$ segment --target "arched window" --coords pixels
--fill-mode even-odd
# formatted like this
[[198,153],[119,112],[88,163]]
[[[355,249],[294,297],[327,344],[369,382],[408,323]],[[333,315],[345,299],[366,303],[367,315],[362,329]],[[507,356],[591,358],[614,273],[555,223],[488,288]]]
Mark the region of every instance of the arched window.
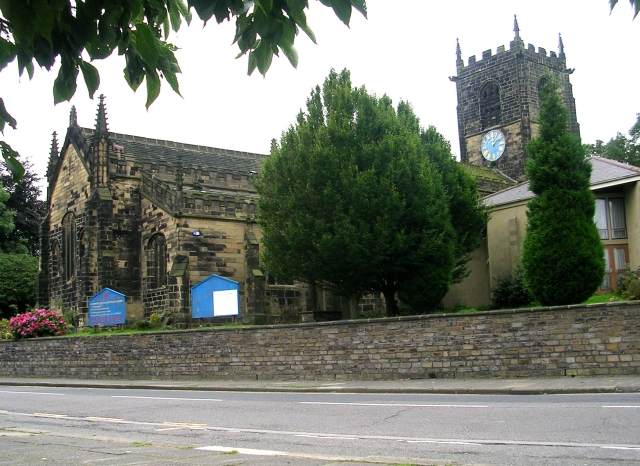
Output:
[[164,235],[160,234],[156,234],[150,239],[147,254],[147,265],[148,287],[150,289],[160,288],[166,284],[167,267],[166,248],[166,241]]
[[60,275],[59,259],[60,261],[60,248],[58,242],[54,241],[51,247],[51,269],[53,277]]
[[489,81],[481,88],[480,95],[480,99],[481,125],[483,129],[498,125],[501,123],[501,113],[500,90],[498,84],[494,81]]
[[63,229],[62,234],[62,251],[63,257],[62,263],[65,279],[68,281],[72,279],[75,274],[76,252],[76,230],[75,217],[71,212],[63,217],[62,225]]

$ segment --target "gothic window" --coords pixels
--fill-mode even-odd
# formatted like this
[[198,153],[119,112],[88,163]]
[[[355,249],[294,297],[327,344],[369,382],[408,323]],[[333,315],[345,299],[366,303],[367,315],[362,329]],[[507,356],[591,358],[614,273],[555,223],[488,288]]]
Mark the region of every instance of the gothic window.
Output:
[[52,275],[57,277],[60,273],[59,266],[60,252],[60,248],[58,242],[54,240],[51,250],[51,261],[52,261],[51,265]]
[[75,274],[76,238],[75,216],[71,213],[69,213],[63,218],[62,225],[62,259],[61,263],[64,276],[67,281],[71,280]]
[[153,289],[163,287],[166,283],[167,268],[166,249],[166,241],[164,235],[158,234],[150,238],[149,242],[147,264],[148,288]]
[[500,90],[498,84],[494,81],[490,81],[481,88],[480,95],[480,99],[481,125],[483,129],[494,126],[499,125],[501,121],[501,113]]

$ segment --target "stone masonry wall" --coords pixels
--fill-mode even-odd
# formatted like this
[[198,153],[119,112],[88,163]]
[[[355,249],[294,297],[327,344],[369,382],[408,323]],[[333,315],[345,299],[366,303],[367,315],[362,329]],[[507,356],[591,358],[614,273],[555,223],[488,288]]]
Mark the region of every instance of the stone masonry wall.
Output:
[[161,378],[166,379],[212,378],[231,379],[367,379],[497,377],[640,374],[640,302],[593,305],[586,307],[574,306],[454,315],[435,315],[382,319],[242,328],[228,328],[72,338],[48,338],[20,341],[0,341],[0,377],[42,377],[104,379],[110,378],[127,379]]

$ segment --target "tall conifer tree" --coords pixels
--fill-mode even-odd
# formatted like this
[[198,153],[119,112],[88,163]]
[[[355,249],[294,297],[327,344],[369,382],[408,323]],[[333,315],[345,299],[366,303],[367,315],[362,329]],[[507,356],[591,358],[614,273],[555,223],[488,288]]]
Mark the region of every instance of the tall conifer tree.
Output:
[[539,136],[528,144],[526,149],[530,158],[526,167],[526,173],[530,181],[530,189],[537,196],[529,202],[527,231],[523,246],[522,262],[525,282],[535,299],[544,305],[564,305],[582,302],[595,292],[603,279],[605,264],[603,246],[594,222],[595,200],[590,188],[591,165],[587,162],[580,139],[568,131],[568,115],[559,95],[557,82],[549,76],[547,83],[541,90],[541,106],[539,120]]

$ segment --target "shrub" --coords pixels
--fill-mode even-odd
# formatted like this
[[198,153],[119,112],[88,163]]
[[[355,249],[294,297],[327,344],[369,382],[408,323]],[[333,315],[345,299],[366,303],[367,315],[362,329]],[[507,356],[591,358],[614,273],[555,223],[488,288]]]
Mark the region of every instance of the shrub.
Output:
[[0,319],[0,339],[11,339],[12,337],[11,330],[10,332],[9,325],[9,320],[5,319]]
[[62,317],[54,311],[43,309],[37,309],[26,313],[20,314],[12,318],[9,323],[9,328],[12,335],[15,339],[28,338],[35,338],[49,336],[56,336],[64,334],[67,329],[67,327]]
[[496,285],[492,290],[492,305],[496,308],[514,308],[524,306],[532,303],[534,299],[527,288],[522,275],[521,267],[519,266],[514,273],[506,272],[500,275],[495,279]]
[[637,271],[633,272],[628,264],[627,266],[627,270],[625,274],[621,277],[619,284],[619,290],[623,298],[629,300],[640,300],[640,267]]

